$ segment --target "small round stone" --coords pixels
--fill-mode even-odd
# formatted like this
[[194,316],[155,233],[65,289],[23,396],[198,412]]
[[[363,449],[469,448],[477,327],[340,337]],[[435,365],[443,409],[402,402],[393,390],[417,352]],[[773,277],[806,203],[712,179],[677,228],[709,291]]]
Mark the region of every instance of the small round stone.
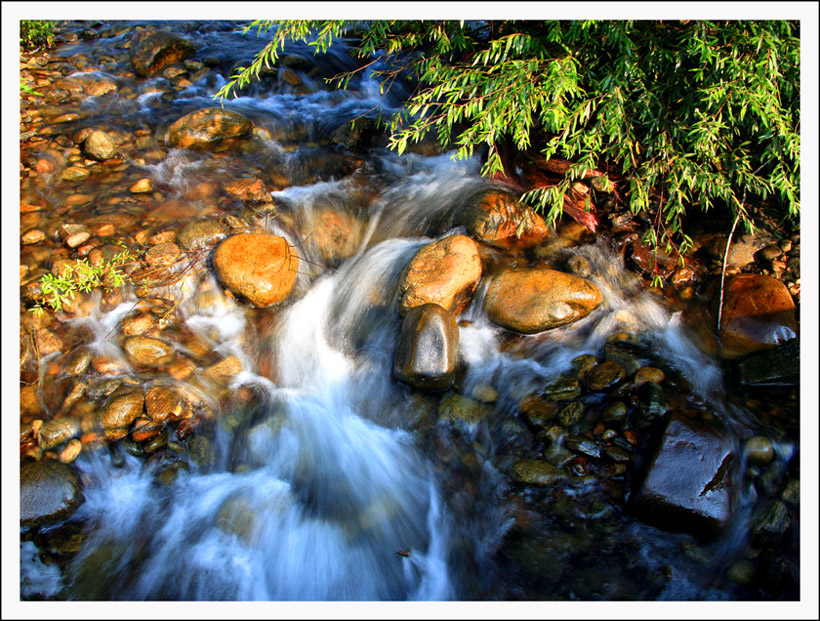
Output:
[[747,441],[745,445],[745,451],[749,464],[764,466],[769,464],[773,461],[775,456],[774,447],[772,443],[769,439],[762,436],[754,436]]

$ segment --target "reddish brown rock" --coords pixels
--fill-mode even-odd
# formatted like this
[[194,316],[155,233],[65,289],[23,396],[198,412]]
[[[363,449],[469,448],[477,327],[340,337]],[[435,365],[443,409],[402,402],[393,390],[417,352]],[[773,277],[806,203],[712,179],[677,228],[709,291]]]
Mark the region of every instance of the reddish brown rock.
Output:
[[118,396],[111,400],[104,410],[101,416],[101,421],[107,440],[117,440],[126,436],[131,425],[142,413],[144,408],[144,398],[141,392],[133,391]]
[[239,113],[217,107],[209,107],[192,112],[180,118],[171,125],[168,131],[168,143],[172,146],[180,148],[202,148],[225,139],[244,135],[248,133],[252,126],[251,122]]
[[429,303],[436,304],[456,315],[468,304],[481,276],[482,267],[477,246],[473,240],[463,235],[454,235],[431,243],[421,248],[404,269],[399,280],[399,308],[402,313],[406,313],[409,309]]
[[726,359],[774,348],[778,345],[796,337],[798,329],[793,298],[785,285],[772,277],[755,274],[739,274],[726,280],[720,336],[722,344],[722,354]]
[[550,237],[550,232],[543,218],[529,207],[520,203],[514,194],[498,190],[486,190],[473,197],[461,216],[461,222],[475,239],[496,247],[508,249],[525,249],[542,243]]
[[174,63],[189,57],[195,50],[194,44],[187,40],[167,32],[144,29],[136,33],[132,38],[130,44],[130,57],[137,74],[143,76],[153,76],[158,74],[166,67]]
[[225,192],[232,196],[241,200],[245,200],[255,202],[262,202],[269,201],[271,197],[270,193],[260,179],[253,179],[241,178],[227,183],[224,188]]
[[240,295],[257,307],[266,307],[282,301],[287,297],[295,284],[299,259],[295,249],[282,237],[268,234],[240,234],[231,236],[220,243],[213,255],[213,265],[217,276],[224,286],[234,294]]
[[601,303],[602,297],[596,286],[591,282],[569,274],[542,267],[533,269],[518,270],[506,269],[495,275],[487,291],[484,306],[490,320],[503,327],[526,334],[532,334],[574,322],[588,315]]

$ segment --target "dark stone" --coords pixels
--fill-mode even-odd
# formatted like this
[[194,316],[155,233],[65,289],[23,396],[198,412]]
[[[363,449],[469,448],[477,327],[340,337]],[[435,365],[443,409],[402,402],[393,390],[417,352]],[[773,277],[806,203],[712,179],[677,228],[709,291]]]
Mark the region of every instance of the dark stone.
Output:
[[589,389],[595,391],[603,391],[613,386],[625,378],[626,373],[623,367],[618,363],[610,359],[595,366],[584,375],[584,382]]
[[425,304],[410,309],[404,317],[394,360],[393,373],[396,378],[417,388],[436,390],[442,390],[450,387],[455,379],[459,334],[458,327],[452,316],[443,308],[436,304]]
[[791,523],[786,505],[780,500],[772,499],[764,507],[760,516],[756,521],[752,531],[752,538],[758,546],[773,548],[781,544]]
[[141,30],[132,37],[130,45],[130,57],[137,74],[143,76],[152,76],[156,75],[168,66],[192,55],[195,49],[194,44],[187,40],[167,32],[148,30]]
[[73,468],[57,461],[48,460],[37,462],[29,462],[21,465],[20,472],[20,526],[26,528],[56,523],[70,516],[82,502],[82,496],[80,479]]
[[642,521],[668,531],[686,532],[704,539],[712,539],[718,536],[731,518],[733,507],[733,479],[739,462],[728,443],[711,428],[699,422],[676,415],[670,418],[657,451],[637,492],[631,502],[633,511]]
[[664,415],[667,409],[663,398],[663,391],[660,385],[653,382],[648,382],[639,387],[639,405],[637,410],[635,423],[638,428],[642,429],[646,429],[657,419]]
[[742,386],[795,386],[800,384],[800,339],[794,339],[776,348],[748,358],[739,363],[738,368],[739,381]]

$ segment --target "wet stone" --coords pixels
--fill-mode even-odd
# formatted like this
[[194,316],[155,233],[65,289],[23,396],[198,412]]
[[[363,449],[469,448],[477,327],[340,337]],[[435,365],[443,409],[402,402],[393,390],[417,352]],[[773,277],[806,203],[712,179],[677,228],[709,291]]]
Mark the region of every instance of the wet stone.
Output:
[[774,446],[770,440],[762,436],[754,436],[745,442],[744,450],[748,462],[754,465],[765,466],[769,464],[774,460],[775,456]]
[[148,390],[145,396],[145,407],[147,415],[151,420],[161,422],[166,420],[170,417],[179,415],[182,411],[181,398],[178,392],[171,388],[163,386],[154,386]]
[[83,446],[80,439],[75,438],[70,440],[59,454],[57,459],[62,463],[67,464],[76,460],[79,456],[82,450]]
[[186,39],[167,32],[145,29],[134,34],[130,41],[130,59],[134,66],[136,73],[141,76],[153,76],[158,74],[166,67],[176,62],[181,61],[191,56],[195,49],[195,45]]
[[81,482],[76,472],[72,467],[56,461],[47,460],[38,462],[28,462],[21,465],[20,472],[20,525],[24,528],[53,524],[63,520],[70,516],[82,502]]
[[168,267],[174,264],[182,258],[183,254],[178,246],[173,242],[158,244],[149,248],[144,257],[152,268],[164,267]]
[[229,228],[221,222],[214,220],[198,220],[188,224],[183,228],[178,237],[179,245],[186,250],[197,250],[206,248],[214,245],[225,238],[229,232]]
[[566,439],[565,444],[566,447],[571,450],[593,458],[601,458],[601,447],[595,441],[582,437],[571,437]]
[[99,161],[103,161],[111,159],[117,155],[117,147],[114,141],[109,134],[101,130],[94,130],[87,136],[83,142],[83,150],[87,156]]
[[600,363],[600,360],[595,356],[591,354],[586,354],[577,357],[572,360],[572,365],[575,370],[578,377],[582,379],[587,372]]
[[139,336],[133,336],[125,339],[123,347],[130,359],[138,364],[150,367],[158,367],[169,363],[173,360],[174,354],[173,348],[168,344],[163,341],[151,337]]
[[520,411],[524,417],[531,425],[538,426],[544,426],[557,417],[558,411],[558,407],[555,403],[542,398],[536,395],[532,395],[522,400],[519,406]]
[[101,416],[101,422],[107,439],[112,440],[122,439],[126,436],[131,425],[143,412],[144,404],[144,398],[141,392],[133,391],[114,398],[104,409]]
[[86,179],[90,175],[90,171],[84,168],[77,166],[69,166],[61,173],[61,178],[66,181],[80,181]]
[[584,415],[584,405],[579,401],[572,401],[566,405],[559,411],[558,416],[560,422],[563,427],[570,427],[578,423]]
[[597,391],[602,391],[607,390],[625,378],[626,373],[623,367],[615,361],[607,360],[589,370],[584,376],[584,383],[590,390]]
[[567,475],[563,471],[544,460],[528,459],[516,463],[513,468],[513,474],[516,480],[525,484],[542,486],[546,487],[554,485],[566,479]]
[[422,389],[441,390],[448,388],[453,384],[458,354],[459,331],[456,322],[448,311],[437,304],[425,304],[410,309],[404,317],[400,331],[394,359],[393,374],[398,380]]
[[441,401],[439,405],[438,412],[440,420],[451,422],[461,422],[471,425],[475,424],[484,419],[489,417],[493,412],[493,408],[489,406],[454,392],[449,392]]
[[756,544],[767,547],[773,547],[777,546],[782,542],[787,531],[791,523],[786,505],[779,500],[773,499],[766,504],[752,529],[752,537]]
[[80,434],[81,430],[81,425],[79,420],[72,418],[64,417],[45,422],[40,428],[38,433],[40,446],[46,450],[50,449]]
[[125,319],[121,326],[121,332],[127,336],[134,336],[145,335],[153,331],[156,327],[157,323],[155,318],[149,313],[141,313],[138,315]]
[[634,386],[638,387],[647,382],[653,382],[660,385],[665,379],[665,375],[662,370],[652,367],[647,366],[639,369],[635,375],[634,382]]
[[146,178],[141,178],[128,189],[132,193],[149,193],[153,191],[153,187],[150,179]]
[[664,401],[662,388],[658,384],[651,382],[644,384],[638,389],[639,395],[639,405],[636,415],[636,425],[641,429],[647,428],[657,419],[663,416],[667,409]]
[[617,401],[608,405],[602,412],[602,419],[605,423],[612,424],[623,424],[628,419],[628,409],[625,403]]
[[727,442],[711,428],[701,423],[676,415],[669,420],[657,451],[650,464],[645,477],[632,500],[632,507],[641,520],[665,530],[689,533],[705,539],[712,539],[721,533],[733,513],[733,474],[739,463]]
[[215,463],[215,450],[210,440],[205,436],[199,435],[195,435],[188,441],[188,449],[190,456],[192,462],[200,468],[207,468],[211,466]]
[[546,398],[552,401],[559,401],[575,399],[580,396],[582,392],[579,380],[573,377],[562,377],[548,384],[542,389],[541,394]]
[[461,211],[461,222],[467,229],[471,237],[495,247],[521,249],[531,247],[544,242],[551,234],[542,217],[527,206],[519,202],[517,196],[508,192],[496,190],[486,190],[477,194],[470,199],[466,208]]

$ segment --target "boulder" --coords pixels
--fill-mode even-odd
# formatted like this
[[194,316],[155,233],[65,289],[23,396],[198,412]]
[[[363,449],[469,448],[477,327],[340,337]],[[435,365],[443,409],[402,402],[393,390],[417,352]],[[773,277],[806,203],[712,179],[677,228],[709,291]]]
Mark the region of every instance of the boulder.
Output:
[[99,161],[103,161],[111,159],[117,154],[117,147],[110,135],[101,130],[94,130],[87,136],[83,142],[83,151],[90,157]]
[[668,531],[689,533],[706,540],[713,539],[720,534],[730,519],[734,506],[734,476],[740,462],[733,452],[731,445],[714,430],[698,421],[673,414],[670,418],[662,437],[659,448],[651,462],[643,480],[631,501],[632,509],[642,521]]
[[793,298],[784,284],[774,278],[758,274],[739,274],[726,280],[720,336],[723,358],[732,358],[773,348],[796,337],[798,328]]
[[266,307],[282,301],[289,295],[296,281],[299,258],[295,249],[282,237],[269,234],[239,234],[229,237],[220,243],[213,255],[213,266],[217,276],[222,284],[233,293],[241,296],[257,307]]
[[410,309],[405,316],[402,324],[395,356],[393,370],[394,376],[401,381],[418,388],[437,390],[442,390],[450,387],[454,381],[459,337],[458,325],[448,311],[436,304],[427,304]]
[[461,214],[460,223],[466,227],[471,236],[478,240],[495,247],[520,250],[543,243],[551,234],[543,218],[527,206],[520,203],[515,195],[501,190],[493,189],[482,191],[471,198]]
[[490,320],[505,328],[526,334],[532,334],[571,323],[586,316],[601,304],[602,297],[597,287],[587,280],[562,272],[542,267],[531,269],[504,269],[495,275],[487,290],[484,307]]
[[141,30],[134,34],[130,42],[130,59],[138,75],[151,77],[157,75],[167,66],[191,56],[195,49],[195,44],[181,37],[164,31],[148,30]]
[[253,124],[240,113],[218,107],[208,107],[187,114],[175,121],[169,128],[167,141],[170,146],[178,148],[203,148],[227,138],[238,137],[249,133]]
[[22,528],[28,528],[54,524],[68,518],[83,501],[80,478],[72,467],[53,460],[23,463],[20,468],[20,524]]
[[420,249],[403,270],[398,283],[399,307],[400,312],[405,313],[412,308],[426,304],[436,304],[456,315],[467,305],[481,277],[482,267],[477,245],[472,239],[463,235],[453,235],[426,245]]

